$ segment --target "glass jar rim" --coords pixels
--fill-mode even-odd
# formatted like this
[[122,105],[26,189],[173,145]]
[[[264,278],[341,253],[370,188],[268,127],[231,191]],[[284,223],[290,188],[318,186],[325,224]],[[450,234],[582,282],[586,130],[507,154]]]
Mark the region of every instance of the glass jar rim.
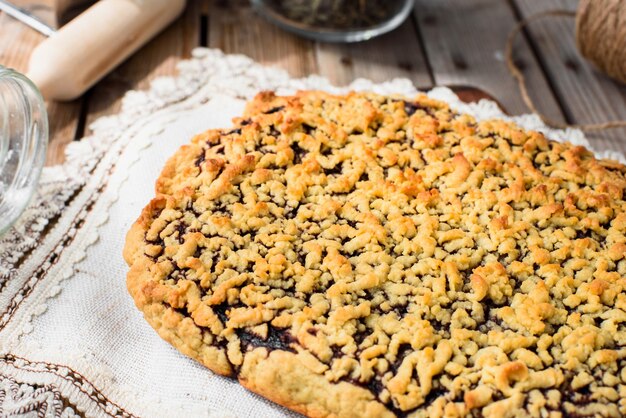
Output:
[[27,77],[12,69],[0,65],[0,214],[0,235],[4,234],[20,216],[33,196],[45,161],[48,139],[48,125],[47,114],[44,101],[38,89]]

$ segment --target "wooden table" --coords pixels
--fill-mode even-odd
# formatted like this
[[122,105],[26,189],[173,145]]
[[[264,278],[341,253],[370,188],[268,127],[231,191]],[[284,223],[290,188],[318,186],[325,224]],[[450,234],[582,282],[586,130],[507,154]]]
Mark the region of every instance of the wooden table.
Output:
[[[63,162],[65,144],[89,134],[89,124],[98,117],[117,112],[123,95],[128,90],[146,88],[154,77],[175,74],[178,60],[189,57],[193,47],[204,46],[247,55],[262,63],[287,69],[293,76],[320,74],[341,85],[360,77],[381,81],[396,77],[406,77],[422,88],[438,85],[472,85],[491,93],[512,114],[527,113],[515,83],[505,67],[503,52],[508,32],[521,18],[542,10],[561,8],[575,9],[577,0],[417,0],[414,13],[400,28],[382,37],[364,43],[345,45],[316,43],[284,32],[255,15],[245,0],[190,0],[183,16],[78,100],[65,103],[49,103],[50,137],[48,165]],[[515,44],[515,58],[527,77],[531,93],[542,110],[552,118],[573,123],[601,122],[611,119],[626,119],[626,88],[597,73],[577,52],[574,42],[574,21],[568,18],[552,18],[534,23]],[[24,71],[31,51],[44,37],[0,12],[0,64]],[[626,151],[626,128],[589,135],[597,147]]]

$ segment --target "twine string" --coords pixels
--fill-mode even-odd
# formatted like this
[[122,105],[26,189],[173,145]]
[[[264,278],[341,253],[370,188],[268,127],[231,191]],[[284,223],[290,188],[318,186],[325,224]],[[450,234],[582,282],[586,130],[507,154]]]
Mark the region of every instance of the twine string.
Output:
[[626,0],[580,0],[576,17],[576,39],[577,47],[581,54],[590,61],[599,69],[614,79],[626,84]]
[[[551,10],[532,15],[522,20],[513,28],[509,34],[505,48],[505,58],[508,69],[517,82],[520,93],[524,102],[530,111],[538,115],[546,125],[559,129],[574,128],[586,131],[594,131],[626,127],[626,120],[618,120],[601,123],[585,124],[571,124],[559,122],[548,117],[537,108],[528,91],[526,80],[524,75],[513,59],[513,47],[516,37],[529,23],[547,17],[554,16],[577,17],[576,12],[568,10]],[[585,38],[583,33],[580,29],[577,33],[577,38]]]

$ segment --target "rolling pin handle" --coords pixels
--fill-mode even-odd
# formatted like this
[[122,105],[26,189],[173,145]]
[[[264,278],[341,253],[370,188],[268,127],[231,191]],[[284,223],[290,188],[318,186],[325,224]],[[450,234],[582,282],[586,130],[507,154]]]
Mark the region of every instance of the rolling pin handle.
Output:
[[185,7],[185,0],[100,0],[35,48],[31,56],[27,75],[38,87],[47,100],[71,100],[77,98],[180,15]]

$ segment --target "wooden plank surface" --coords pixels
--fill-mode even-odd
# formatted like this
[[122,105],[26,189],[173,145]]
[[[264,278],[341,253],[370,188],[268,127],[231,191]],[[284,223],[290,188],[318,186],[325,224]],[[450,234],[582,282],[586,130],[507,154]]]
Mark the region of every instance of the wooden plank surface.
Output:
[[[528,113],[519,93],[516,83],[506,68],[503,57],[504,46],[509,32],[516,22],[515,16],[508,3],[502,0],[477,0],[469,1],[447,0],[416,0],[415,14],[426,51],[436,84],[469,84],[483,89],[500,99],[508,112],[512,114]],[[524,39],[520,38],[516,46],[516,59],[523,69],[528,81],[531,91],[541,92],[537,101],[549,116],[559,120],[563,118],[557,102],[553,96],[538,64]]]
[[395,78],[409,78],[416,86],[424,88],[432,86],[433,82],[427,63],[417,36],[415,25],[412,19],[408,20],[396,30],[378,38],[355,44],[342,44],[316,43],[319,74],[326,77],[336,85],[345,85],[357,78],[366,78],[378,83]]
[[[67,143],[88,133],[88,125],[98,117],[118,112],[125,91],[146,88],[155,77],[176,74],[176,62],[189,56],[193,47],[200,45],[220,48],[228,53],[243,53],[264,64],[284,68],[295,78],[318,73],[343,86],[360,76],[378,82],[397,77],[409,78],[419,87],[443,84],[475,85],[492,94],[513,114],[528,112],[504,63],[503,50],[509,31],[520,18],[541,10],[555,8],[574,8],[577,0],[548,0],[541,2],[530,0],[417,0],[414,15],[396,31],[364,43],[346,45],[320,43],[296,37],[270,24],[255,14],[246,0],[190,0],[183,16],[78,100],[66,103],[48,103],[50,129],[49,164],[63,162],[63,149]],[[515,59],[522,67],[529,81],[529,89],[541,109],[553,118],[573,122],[599,122],[612,118],[626,118],[626,89],[594,71],[577,53],[573,41],[573,21],[558,19],[550,22],[536,22],[519,38],[515,48]],[[31,51],[44,37],[0,12],[0,63],[24,72]],[[626,150],[625,129],[594,135],[599,147]]]
[[[573,18],[561,17],[548,17],[532,23],[527,29],[534,43],[565,114],[569,122],[584,123],[599,123],[615,119],[626,119],[626,87],[597,72],[578,52],[575,45],[574,28],[575,22]],[[526,17],[543,10],[563,9],[576,10],[577,0],[546,0],[539,2],[535,0],[515,0],[521,16]],[[626,127],[587,135],[599,149],[611,149],[626,152]]]
[[144,89],[148,88],[151,81],[158,77],[176,74],[176,65],[181,59],[189,58],[192,49],[199,45],[201,16],[200,12],[201,2],[197,0],[190,0],[183,15],[171,25],[103,79],[86,94],[86,111],[85,134],[89,133],[89,125],[98,118],[107,115],[114,114],[119,111],[124,93],[130,90]]
[[220,49],[227,53],[244,54],[263,64],[277,67],[287,70],[293,77],[303,77],[310,74],[318,73],[318,69],[313,42],[285,32],[256,15],[251,8],[248,1],[242,0],[233,0],[229,1],[211,1],[209,6],[208,37],[208,46]]
[[359,77],[366,78],[379,82],[398,77],[410,78],[417,86],[430,86],[432,82],[412,21],[407,21],[397,31],[369,41],[355,44],[332,44],[316,42],[298,37],[282,30],[269,23],[255,13],[247,1],[211,2],[209,9],[208,46],[220,49],[228,53],[246,54],[261,63],[286,69],[292,76],[301,77],[311,74],[317,74],[327,77],[333,84],[344,85]]
[[[22,73],[26,72],[31,51],[43,40],[44,36],[0,12],[0,64],[14,69]],[[75,138],[83,99],[79,99],[74,101],[62,103],[54,102],[47,103],[47,107],[49,123],[49,141],[47,155],[47,164],[58,164],[64,160],[64,147]]]

